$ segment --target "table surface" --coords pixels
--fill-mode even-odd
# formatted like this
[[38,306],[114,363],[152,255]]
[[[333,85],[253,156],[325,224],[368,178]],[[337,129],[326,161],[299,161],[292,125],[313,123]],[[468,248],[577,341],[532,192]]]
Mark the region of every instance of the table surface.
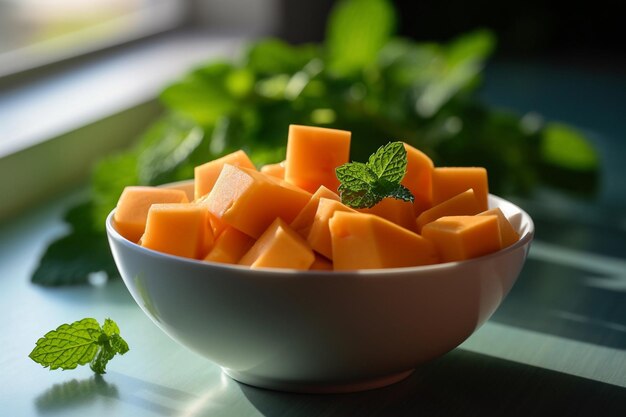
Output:
[[[28,280],[49,240],[66,232],[60,218],[65,208],[80,198],[80,192],[70,193],[0,226],[0,415],[25,417],[39,415],[86,416],[236,416],[457,415],[626,415],[626,204],[619,190],[624,188],[623,142],[601,142],[610,176],[622,180],[610,182],[597,204],[576,204],[549,195],[524,203],[536,222],[537,235],[522,275],[495,315],[456,350],[421,367],[410,377],[395,385],[368,392],[338,395],[289,394],[254,388],[235,382],[224,375],[218,366],[174,343],[140,311],[120,280],[103,285],[62,288],[41,288]],[[124,356],[113,359],[105,376],[95,376],[87,367],[70,371],[46,371],[27,357],[37,339],[48,330],[83,317],[114,318],[132,349]],[[497,84],[499,74],[496,70],[486,88],[495,102],[506,105],[521,97],[503,95]],[[544,80],[548,85],[560,85],[547,71],[533,81],[538,88]],[[579,125],[595,128],[593,118],[580,121]],[[624,129],[605,132],[611,137],[624,133]]]

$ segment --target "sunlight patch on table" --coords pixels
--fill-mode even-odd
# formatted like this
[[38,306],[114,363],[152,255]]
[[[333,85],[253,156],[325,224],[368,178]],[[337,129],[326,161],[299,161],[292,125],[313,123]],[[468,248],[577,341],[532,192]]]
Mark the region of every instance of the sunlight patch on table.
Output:
[[626,351],[583,342],[491,322],[488,322],[459,347],[471,351],[513,361],[590,379],[619,386],[626,387]]

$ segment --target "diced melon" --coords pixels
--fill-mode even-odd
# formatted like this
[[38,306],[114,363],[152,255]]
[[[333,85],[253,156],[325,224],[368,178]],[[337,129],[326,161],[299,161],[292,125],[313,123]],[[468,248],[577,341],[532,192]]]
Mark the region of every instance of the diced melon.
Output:
[[333,264],[336,270],[372,269],[416,266],[433,264],[438,262],[438,256],[433,244],[417,234],[379,217],[374,215],[355,212],[345,212],[337,211],[329,221],[329,225],[332,242]]
[[230,226],[221,219],[214,215],[212,212],[208,211],[208,207],[203,199],[201,199],[196,202],[196,204],[204,205],[207,209],[209,219],[209,223],[212,230],[213,236],[216,238],[221,235],[222,232],[228,227]]
[[248,252],[243,256],[239,262],[242,265],[248,265],[252,268],[284,268],[306,270],[313,264],[315,257],[312,250],[304,239],[297,233],[290,228],[288,224],[278,217],[267,229],[254,244]]
[[309,269],[311,270],[332,271],[333,269],[333,265],[332,261],[328,259],[323,256],[316,253],[314,253],[315,255],[315,259],[313,263],[310,267]]
[[307,240],[309,244],[316,252],[325,256],[326,258],[333,259],[333,254],[329,224],[329,220],[337,211],[356,212],[356,211],[346,206],[340,202],[332,199],[320,198],[318,206],[314,218],[307,236]]
[[277,178],[284,179],[285,169],[285,161],[281,161],[283,162],[272,164],[267,164],[261,167],[260,172],[261,172],[267,175],[273,176]]
[[292,221],[307,203],[310,199],[311,194],[285,182],[254,170],[225,164],[212,190],[200,203],[207,206],[209,211],[223,222],[256,239],[262,234],[277,217],[288,223]]
[[423,226],[444,216],[473,215],[477,214],[481,212],[481,208],[475,195],[473,189],[469,189],[421,213],[416,220],[417,228],[417,232],[421,233]]
[[463,192],[468,189],[473,189],[481,211],[488,210],[488,186],[487,171],[481,167],[443,167],[434,169],[432,180],[433,205],[439,204]]
[[152,204],[159,203],[187,203],[188,199],[184,191],[174,189],[140,186],[128,186],[123,191],[118,201],[114,216],[115,228],[122,236],[131,241],[137,242],[143,234],[145,229],[148,212]]
[[500,233],[502,244],[502,248],[508,247],[518,241],[520,237],[519,235],[512,225],[503,213],[499,208],[494,208],[478,214],[481,216],[496,215],[498,219]]
[[401,183],[411,191],[415,198],[414,204],[414,215],[417,215],[432,206],[432,174],[434,167],[432,160],[424,153],[408,144],[404,143],[404,147],[407,152],[407,168],[406,173]]
[[212,189],[224,165],[227,164],[246,168],[256,170],[256,168],[248,156],[242,149],[196,167],[194,168],[195,200],[209,193]]
[[422,236],[432,242],[437,248],[443,262],[460,261],[485,255],[500,250],[502,246],[497,215],[486,215],[484,216],[451,216],[443,217],[433,222],[426,224],[422,230]]
[[174,190],[179,190],[184,191],[186,195],[189,202],[193,201],[195,198],[195,185],[194,181],[183,181],[169,184],[159,187]]
[[149,210],[145,232],[141,239],[141,245],[150,249],[174,255],[190,258],[201,259],[214,243],[208,219],[208,214],[206,208],[200,205],[188,203],[189,204],[153,204]]
[[410,202],[405,201],[393,198],[385,198],[371,208],[358,209],[359,212],[373,214],[386,219],[400,226],[415,232],[415,222],[414,205]]
[[230,226],[227,226],[216,239],[213,247],[204,259],[207,261],[217,262],[231,264],[237,264],[246,252],[251,248],[254,243],[254,239]]
[[285,168],[285,180],[310,192],[314,192],[322,185],[335,192],[339,186],[339,182],[336,176],[335,169],[349,161],[349,156],[351,132],[339,130],[308,126],[290,125],[287,146]]
[[335,193],[324,186],[320,186],[316,192],[311,197],[309,201],[290,224],[290,227],[299,233],[304,237],[308,236],[309,231],[314,219],[319,203],[320,198],[324,198],[333,200],[340,201],[340,197]]

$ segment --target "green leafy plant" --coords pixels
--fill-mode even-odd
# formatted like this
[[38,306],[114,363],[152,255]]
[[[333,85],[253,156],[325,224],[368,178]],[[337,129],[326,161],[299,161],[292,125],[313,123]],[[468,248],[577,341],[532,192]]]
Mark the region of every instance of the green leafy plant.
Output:
[[354,208],[371,208],[385,198],[393,198],[413,202],[415,198],[410,191],[400,183],[406,174],[407,164],[407,154],[402,142],[392,142],[380,147],[369,159],[367,163],[353,162],[344,164],[336,169],[336,175],[340,182],[339,190],[342,203]]
[[121,336],[119,328],[115,322],[107,318],[102,328],[94,318],[86,318],[71,324],[63,324],[56,329],[47,333],[36,342],[36,347],[28,356],[34,361],[51,370],[60,369],[66,370],[74,369],[79,365],[89,364],[91,369],[98,374],[105,374],[107,363],[117,354],[124,355],[129,349],[128,345]]
[[[91,199],[72,211],[66,219],[73,231],[50,246],[32,279],[41,285],[66,285],[86,282],[90,271],[104,271],[114,275],[115,267],[106,246],[103,221],[115,204],[124,186],[132,184],[154,185],[193,177],[193,167],[238,149],[244,149],[257,165],[284,160],[288,124],[315,125],[352,131],[351,159],[364,160],[389,137],[404,141],[428,154],[438,166],[485,166],[489,172],[490,191],[501,195],[528,194],[538,185],[546,184],[588,193],[593,192],[598,176],[598,157],[583,135],[573,129],[489,108],[475,97],[485,63],[495,45],[494,35],[484,30],[467,33],[445,44],[415,42],[394,36],[395,14],[391,2],[384,0],[339,0],[329,18],[325,43],[294,46],[277,39],[266,39],[250,44],[238,60],[212,62],[191,71],[180,80],[166,87],[159,98],[167,111],[129,150],[102,160],[93,171]],[[82,247],[78,242],[92,242]]]

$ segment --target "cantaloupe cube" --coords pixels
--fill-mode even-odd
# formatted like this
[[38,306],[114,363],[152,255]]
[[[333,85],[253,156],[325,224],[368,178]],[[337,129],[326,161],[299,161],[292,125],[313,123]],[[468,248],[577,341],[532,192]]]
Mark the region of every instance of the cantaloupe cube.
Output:
[[216,239],[212,249],[209,252],[204,259],[208,261],[231,264],[237,264],[246,252],[251,248],[254,243],[254,239],[230,226],[227,226]]
[[281,161],[283,162],[272,164],[267,164],[261,167],[260,172],[277,178],[284,179],[285,169],[285,161]]
[[416,227],[415,222],[414,205],[410,202],[405,201],[393,198],[385,198],[371,208],[358,209],[359,212],[377,215],[411,231],[415,231]]
[[313,193],[322,185],[336,193],[339,183],[335,171],[337,167],[349,161],[349,156],[351,132],[339,130],[308,126],[290,125],[289,130],[285,167],[285,180],[306,190]]
[[508,247],[518,241],[520,237],[519,235],[512,225],[503,213],[499,208],[495,208],[477,214],[481,216],[496,215],[498,219],[501,240],[502,242],[502,248]]
[[168,254],[197,259],[201,259],[210,248],[213,242],[211,230],[208,220],[207,210],[202,205],[190,204],[153,204],[149,210],[145,232],[141,239],[141,245],[147,248]]
[[212,189],[225,163],[226,164],[256,170],[256,168],[246,153],[242,149],[222,157],[198,166],[194,168],[195,200],[209,193]]
[[371,214],[344,212],[337,211],[329,221],[329,225],[332,242],[333,262],[335,270],[372,269],[417,266],[438,263],[438,256],[433,244],[417,234],[379,217]]
[[432,206],[432,174],[434,167],[432,160],[424,153],[408,144],[404,143],[404,147],[407,152],[407,171],[401,183],[411,191],[415,198],[414,205],[414,214],[415,216]]
[[324,198],[333,200],[340,201],[340,197],[335,193],[324,186],[320,186],[316,192],[312,195],[310,200],[298,214],[294,220],[290,223],[290,227],[306,238],[309,232],[315,216],[319,203],[320,198]]
[[330,218],[338,211],[351,212],[357,212],[351,208],[346,206],[340,202],[332,199],[320,198],[316,212],[307,237],[307,241],[313,250],[329,259],[333,260],[333,254],[329,223]]
[[315,257],[314,263],[310,266],[309,270],[331,271],[333,270],[333,265],[332,261],[316,253],[314,253]]
[[292,221],[307,203],[310,199],[311,194],[276,178],[266,175],[254,170],[225,164],[211,192],[198,203],[207,206],[209,211],[223,222],[256,239],[262,234],[277,217],[288,223]]
[[498,251],[502,248],[498,219],[496,215],[487,215],[483,216],[447,216],[425,225],[422,230],[422,236],[432,242],[437,248],[443,262],[459,261],[474,258]]
[[131,241],[137,242],[143,234],[145,230],[148,212],[152,204],[159,203],[187,203],[188,199],[184,191],[174,189],[140,186],[128,186],[123,191],[118,201],[114,216],[115,228],[122,236]]
[[254,244],[248,252],[243,256],[239,262],[240,265],[248,265],[252,268],[284,268],[304,270],[308,270],[313,263],[315,258],[313,251],[302,237],[290,228],[286,222],[278,217],[267,229]]
[[229,227],[227,223],[226,223],[221,219],[216,216],[208,210],[208,207],[203,199],[207,196],[197,201],[196,204],[204,205],[207,209],[210,227],[211,227],[214,238],[217,239],[225,229]]
[[480,207],[480,211],[484,211],[488,209],[488,184],[487,173],[485,169],[481,167],[443,167],[434,169],[432,180],[433,205],[439,204],[471,188],[474,192]]
[[195,185],[194,181],[180,181],[182,182],[168,184],[160,188],[164,188],[174,190],[179,190],[184,191],[186,195],[189,202],[193,201],[195,198]]
[[481,208],[475,195],[473,189],[469,189],[421,213],[416,220],[417,228],[417,232],[421,233],[423,226],[444,216],[473,215],[477,214],[481,212]]

